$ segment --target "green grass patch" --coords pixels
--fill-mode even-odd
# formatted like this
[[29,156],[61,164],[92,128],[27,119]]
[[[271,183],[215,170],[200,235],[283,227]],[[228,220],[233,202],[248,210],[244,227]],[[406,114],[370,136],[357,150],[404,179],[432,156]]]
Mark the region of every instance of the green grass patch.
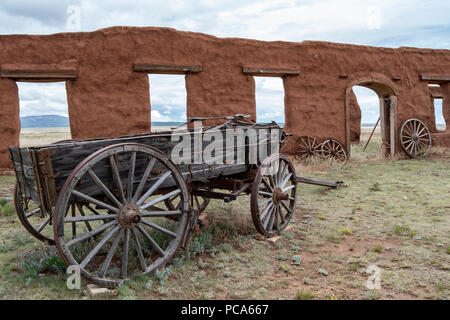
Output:
[[308,289],[303,289],[298,291],[297,290],[296,297],[299,300],[310,300],[314,298],[314,294]]
[[378,253],[381,253],[383,250],[383,246],[380,244],[379,244],[375,246],[370,249],[370,251]]

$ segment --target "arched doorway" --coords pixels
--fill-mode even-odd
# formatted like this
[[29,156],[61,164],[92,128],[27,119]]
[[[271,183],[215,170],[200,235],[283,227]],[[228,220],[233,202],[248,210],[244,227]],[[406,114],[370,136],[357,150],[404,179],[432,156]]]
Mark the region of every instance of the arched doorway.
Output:
[[[397,126],[396,122],[397,116],[397,94],[392,84],[386,84],[386,81],[382,81],[371,78],[360,78],[354,81],[347,87],[346,92],[345,105],[346,103],[346,130],[348,154],[350,155],[350,142],[351,134],[350,129],[352,125],[350,114],[350,104],[354,96],[352,89],[355,86],[360,86],[368,88],[374,91],[378,95],[379,101],[379,110],[380,120],[379,120],[382,144],[381,145],[381,151],[384,156],[391,155],[392,157],[395,153],[397,148],[396,144],[397,142]],[[361,124],[359,118],[359,127]]]

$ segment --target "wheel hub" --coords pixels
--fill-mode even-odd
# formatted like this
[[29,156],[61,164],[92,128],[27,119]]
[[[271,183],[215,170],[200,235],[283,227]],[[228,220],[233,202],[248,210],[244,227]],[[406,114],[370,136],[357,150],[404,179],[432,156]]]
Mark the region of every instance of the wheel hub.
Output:
[[140,222],[141,218],[141,215],[138,206],[134,204],[125,204],[121,209],[118,216],[118,220],[121,226],[128,229],[133,227]]
[[273,201],[275,205],[278,205],[281,201],[282,200],[286,200],[288,199],[288,195],[282,191],[282,189],[278,187],[278,188],[275,189],[273,193]]
[[412,138],[414,142],[417,142],[419,139],[418,135],[414,134]]

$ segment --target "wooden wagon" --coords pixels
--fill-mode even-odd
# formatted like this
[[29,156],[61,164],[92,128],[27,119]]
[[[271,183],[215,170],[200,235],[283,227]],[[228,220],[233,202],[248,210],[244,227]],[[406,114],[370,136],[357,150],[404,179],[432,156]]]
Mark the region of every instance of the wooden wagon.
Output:
[[[20,220],[28,231],[38,239],[57,246],[60,255],[68,265],[78,266],[83,277],[88,281],[103,286],[113,287],[139,275],[153,272],[171,260],[177,250],[187,246],[197,225],[199,213],[204,210],[210,199],[234,200],[240,195],[250,194],[252,219],[257,230],[267,237],[276,235],[287,226],[294,212],[297,183],[294,166],[287,156],[276,152],[286,136],[276,123],[257,124],[240,115],[226,117],[223,124],[203,128],[199,133],[193,128],[104,139],[94,139],[79,141],[69,140],[38,147],[10,147],[10,152],[17,180],[15,191],[15,205]],[[195,158],[206,151],[210,142],[200,138],[200,148],[194,137],[201,138],[212,130],[224,140],[230,139],[226,132],[234,129],[232,137],[233,147],[223,144],[224,161],[220,163],[194,162]],[[190,153],[182,155],[192,161],[175,164],[173,157],[173,151],[179,141],[187,137],[192,138]],[[274,141],[269,133],[265,139],[249,140],[248,129],[260,132],[276,132],[281,139]],[[236,151],[238,141],[244,141],[245,161],[239,161]],[[259,153],[262,148],[267,158],[251,163],[252,153]]]

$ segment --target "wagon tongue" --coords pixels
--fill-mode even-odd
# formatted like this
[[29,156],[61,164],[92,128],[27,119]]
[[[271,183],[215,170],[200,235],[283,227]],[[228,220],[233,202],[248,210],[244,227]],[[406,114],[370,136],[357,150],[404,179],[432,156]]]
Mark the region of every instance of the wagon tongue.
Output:
[[125,204],[121,209],[118,216],[118,220],[122,227],[127,228],[131,228],[140,222],[141,218],[139,208],[134,204]]

